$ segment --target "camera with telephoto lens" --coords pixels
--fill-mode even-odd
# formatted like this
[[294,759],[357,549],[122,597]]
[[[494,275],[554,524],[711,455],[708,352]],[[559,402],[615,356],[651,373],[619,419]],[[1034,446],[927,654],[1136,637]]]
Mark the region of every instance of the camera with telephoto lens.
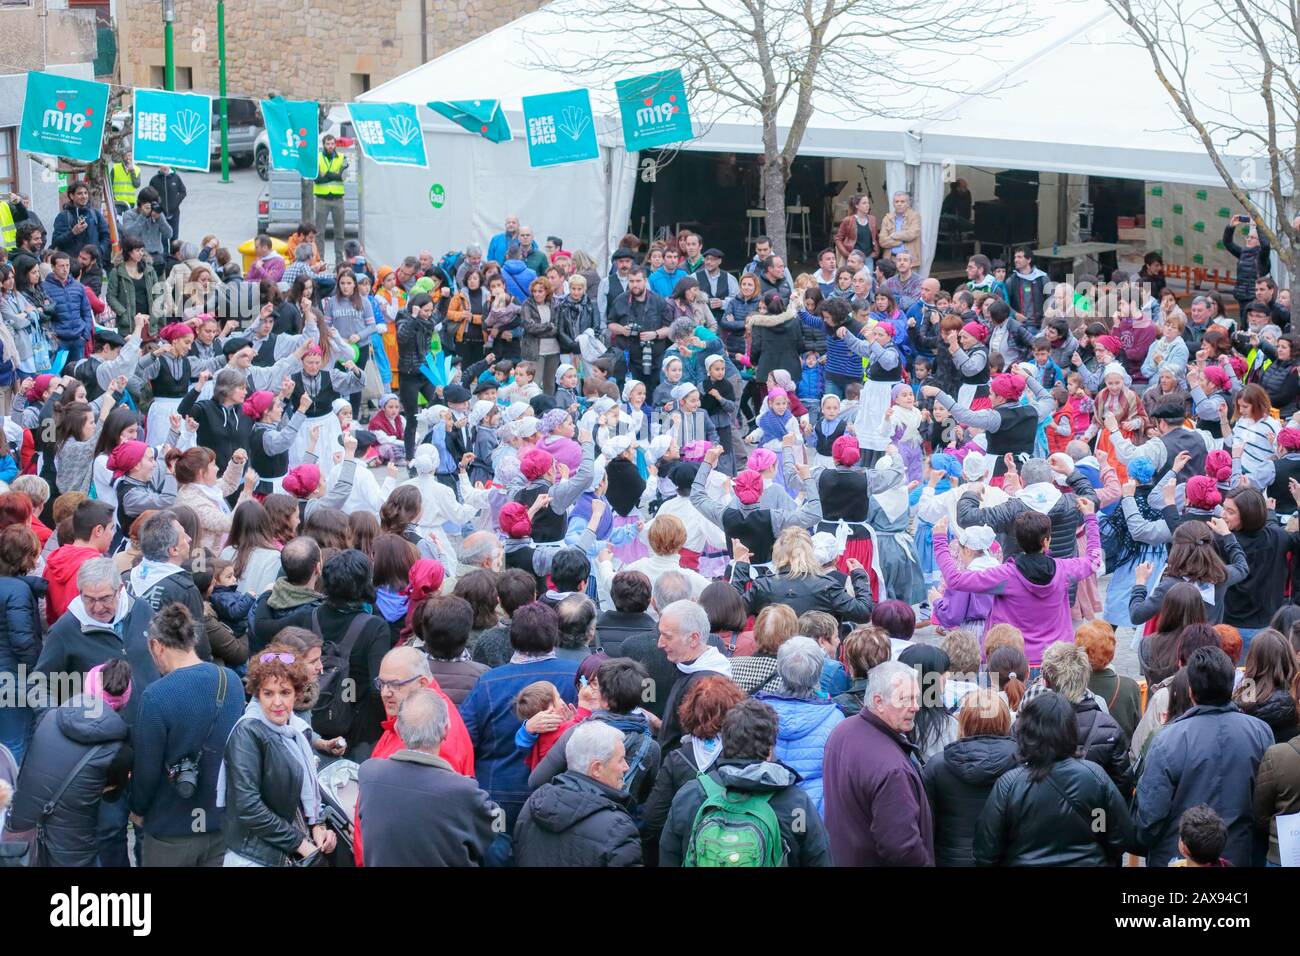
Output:
[[197,790],[199,774],[199,763],[197,758],[188,755],[181,758],[174,764],[167,767],[167,779],[179,797],[187,800],[193,798]]
[[648,379],[654,370],[653,346],[653,340],[640,341],[640,336],[645,330],[640,324],[635,323],[628,325],[629,337],[640,343],[641,355],[641,365],[643,376]]

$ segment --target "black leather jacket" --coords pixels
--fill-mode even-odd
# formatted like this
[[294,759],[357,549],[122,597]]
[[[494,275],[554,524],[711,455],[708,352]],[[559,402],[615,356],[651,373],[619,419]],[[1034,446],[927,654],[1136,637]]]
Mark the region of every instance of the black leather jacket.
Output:
[[[766,607],[773,604],[784,604],[790,606],[797,616],[812,610],[824,611],[831,614],[841,621],[865,622],[870,620],[874,605],[871,594],[869,577],[864,570],[853,570],[850,575],[854,589],[854,597],[848,594],[841,580],[826,574],[813,577],[795,577],[782,573],[758,578],[747,592],[737,585],[750,613],[757,615]],[[748,564],[737,562],[738,576],[742,581],[747,577]]]
[[557,337],[561,351],[567,353],[579,353],[578,336],[588,329],[594,329],[598,334],[602,332],[600,319],[594,302],[585,296],[580,300],[575,302],[569,295],[553,303],[553,320],[555,324]]
[[300,764],[292,758],[283,741],[275,739],[275,734],[258,720],[240,720],[231,733],[225,748],[226,786],[226,809],[223,831],[227,848],[248,859],[267,866],[286,866],[308,834],[298,825],[302,775]]
[[1133,826],[1128,806],[1103,769],[1090,761],[1069,758],[1054,765],[1047,780],[1031,783],[1026,766],[1006,772],[997,780],[977,823],[973,855],[978,866],[1095,866],[1118,865],[1124,851],[1135,849]]

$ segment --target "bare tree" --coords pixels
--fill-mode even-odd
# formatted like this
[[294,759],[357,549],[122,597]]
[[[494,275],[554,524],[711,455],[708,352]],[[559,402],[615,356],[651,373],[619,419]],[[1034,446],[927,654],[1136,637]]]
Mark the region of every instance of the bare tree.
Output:
[[[716,0],[554,0],[546,10],[559,18],[554,29],[542,28],[529,44],[536,63],[568,73],[592,88],[641,73],[681,67],[694,114],[749,118],[761,125],[763,189],[767,229],[778,253],[785,254],[786,190],[793,164],[815,112],[823,111],[854,122],[873,116],[914,120],[926,116],[927,93],[940,88],[931,78],[952,58],[973,55],[987,39],[1033,28],[1026,0],[970,0],[962,5],[943,0]],[[600,37],[599,54],[574,57],[557,38],[569,33]],[[947,82],[944,92],[961,94]]]
[[[1291,216],[1293,187],[1300,158],[1300,4],[1294,0],[1106,0],[1130,30],[1133,39],[1145,49],[1178,114],[1203,145],[1216,170],[1235,199],[1248,211],[1259,233],[1286,262],[1291,275],[1297,275],[1299,232]],[[1266,188],[1273,203],[1272,216],[1255,201],[1251,192]],[[1256,158],[1267,164],[1267,182],[1256,182]],[[1262,117],[1258,104],[1257,96],[1263,99]]]

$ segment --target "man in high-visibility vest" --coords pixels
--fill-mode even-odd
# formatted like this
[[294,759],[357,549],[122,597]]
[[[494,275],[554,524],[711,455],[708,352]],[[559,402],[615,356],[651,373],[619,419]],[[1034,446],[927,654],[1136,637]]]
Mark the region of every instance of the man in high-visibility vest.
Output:
[[322,142],[322,149],[318,155],[318,173],[313,190],[315,209],[315,220],[320,230],[320,235],[323,241],[327,220],[332,219],[333,226],[335,265],[345,261],[343,247],[345,239],[345,190],[343,174],[348,165],[346,158],[336,150],[336,137],[326,134]]
[[119,215],[136,205],[137,190],[140,186],[140,174],[129,157],[123,162],[114,162],[110,169],[110,177],[115,207]]
[[0,201],[0,239],[7,254],[13,256],[17,246],[17,224],[28,220],[28,210],[25,200],[16,193],[11,193],[6,201]]

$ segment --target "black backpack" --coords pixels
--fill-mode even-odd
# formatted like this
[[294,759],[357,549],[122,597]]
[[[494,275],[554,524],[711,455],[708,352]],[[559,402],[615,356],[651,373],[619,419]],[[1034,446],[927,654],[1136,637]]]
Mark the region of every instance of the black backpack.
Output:
[[[341,641],[337,643],[327,641],[323,644],[321,661],[323,670],[318,680],[318,693],[312,708],[311,724],[316,733],[326,738],[345,736],[351,728],[355,719],[359,692],[350,679],[350,656],[355,644],[366,625],[375,617],[364,612],[353,617]],[[312,610],[311,629],[320,636],[319,607]]]

